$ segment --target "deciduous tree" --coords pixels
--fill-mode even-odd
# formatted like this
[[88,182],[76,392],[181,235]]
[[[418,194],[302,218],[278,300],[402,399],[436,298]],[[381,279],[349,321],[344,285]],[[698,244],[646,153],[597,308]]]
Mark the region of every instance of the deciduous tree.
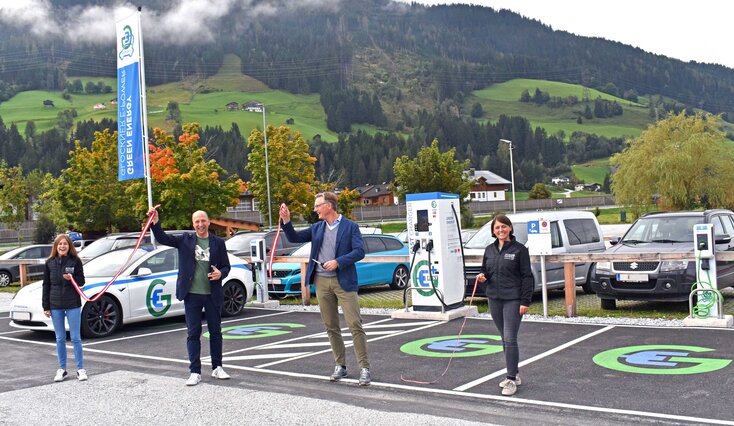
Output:
[[628,141],[628,146],[620,153],[613,156],[610,162],[619,169],[612,177],[611,188],[619,203],[645,209],[652,205],[654,195],[658,200],[658,207],[674,210],[702,208],[731,207],[734,203],[734,152],[720,129],[721,120],[717,117],[709,114],[686,115],[682,112],[676,115],[670,114],[667,118],[649,126],[639,137]]
[[[26,205],[29,201],[28,188],[22,172],[22,166],[8,167],[3,159],[0,163],[0,222],[6,223],[9,227],[17,232],[26,218]],[[20,235],[18,232],[18,240],[20,243]]]
[[468,196],[471,183],[464,175],[464,170],[468,169],[470,161],[459,162],[455,157],[455,149],[451,148],[447,152],[441,153],[438,147],[438,140],[434,139],[430,147],[424,147],[419,150],[416,158],[410,159],[405,155],[396,159],[394,167],[395,182],[391,185],[399,198],[403,201],[407,193],[444,192],[458,194],[461,201]]
[[[277,127],[267,126],[268,169],[270,192],[270,214],[275,224],[278,220],[278,206],[282,203],[288,204],[292,214],[305,218],[312,209],[315,194],[318,190],[315,178],[315,158],[309,155],[308,146],[300,132],[291,132],[291,128],[284,126]],[[246,168],[252,175],[252,180],[248,183],[248,188],[253,194],[264,217],[268,215],[268,201],[264,138],[263,132],[258,129],[253,129],[248,138],[248,147],[250,151]]]

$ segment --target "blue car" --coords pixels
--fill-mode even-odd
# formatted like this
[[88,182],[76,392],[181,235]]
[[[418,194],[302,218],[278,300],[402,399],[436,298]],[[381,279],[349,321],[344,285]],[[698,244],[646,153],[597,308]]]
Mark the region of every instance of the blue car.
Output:
[[[408,284],[409,265],[407,262],[382,262],[370,263],[363,260],[356,264],[359,287],[388,284],[392,290],[403,290]],[[268,292],[270,297],[281,298],[291,295],[301,295],[301,263],[274,263],[272,273],[273,279],[268,285]],[[400,255],[407,256],[409,252],[408,247],[396,237],[388,235],[363,235],[366,259],[372,256]],[[290,255],[296,256],[309,257],[311,243],[305,243]],[[315,286],[311,286],[311,295],[315,294]]]

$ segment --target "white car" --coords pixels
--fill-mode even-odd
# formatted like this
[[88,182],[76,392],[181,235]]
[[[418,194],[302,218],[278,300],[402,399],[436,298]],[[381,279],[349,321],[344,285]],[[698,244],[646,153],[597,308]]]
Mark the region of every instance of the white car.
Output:
[[[163,246],[157,249],[141,248],[133,256],[129,264],[103,296],[94,302],[82,302],[81,332],[84,337],[104,337],[113,333],[116,329],[125,324],[184,314],[183,302],[176,299],[175,292],[178,269],[178,258],[177,249]],[[42,280],[23,287],[12,300],[10,310],[10,325],[17,328],[40,331],[53,331],[52,321],[43,314],[42,303]],[[231,270],[223,282],[224,301],[223,316],[238,315],[254,294],[251,267],[242,259],[229,255]],[[84,265],[86,283],[83,287],[84,293],[91,298],[100,292],[125,262],[133,250],[129,248],[110,252],[95,258]]]

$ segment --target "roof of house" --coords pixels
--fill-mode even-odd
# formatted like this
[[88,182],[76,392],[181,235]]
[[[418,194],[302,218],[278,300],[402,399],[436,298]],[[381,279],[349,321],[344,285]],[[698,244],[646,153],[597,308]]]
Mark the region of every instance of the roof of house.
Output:
[[354,189],[359,192],[361,197],[375,197],[383,195],[388,195],[394,193],[389,189],[389,184],[382,184],[378,185],[369,185],[361,186]]
[[489,184],[511,184],[511,181],[503,178],[496,174],[486,170],[478,170],[470,169],[465,172],[469,177],[476,181],[482,178]]

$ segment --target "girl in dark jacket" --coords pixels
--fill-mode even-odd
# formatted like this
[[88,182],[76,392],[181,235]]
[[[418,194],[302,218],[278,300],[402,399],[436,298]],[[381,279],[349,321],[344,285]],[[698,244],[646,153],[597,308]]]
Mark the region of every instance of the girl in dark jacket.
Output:
[[492,319],[499,331],[502,341],[508,375],[500,384],[503,395],[514,395],[521,382],[518,372],[519,350],[517,339],[522,316],[528,312],[534,285],[528,249],[514,238],[511,220],[507,216],[500,214],[493,219],[491,226],[492,235],[497,239],[485,249],[481,271],[477,278],[479,282],[487,282],[486,289]]
[[72,276],[79,286],[83,286],[85,281],[82,264],[69,236],[62,233],[55,238],[50,258],[46,261],[43,282],[43,288],[42,305],[45,315],[52,318],[55,333],[58,363],[58,368],[54,381],[59,382],[64,380],[67,375],[66,368],[67,355],[66,350],[66,337],[65,320],[68,321],[70,337],[72,342],[77,369],[77,376],[80,381],[87,380],[87,375],[83,365],[82,344],[80,335],[81,313],[81,299],[70,280]]

